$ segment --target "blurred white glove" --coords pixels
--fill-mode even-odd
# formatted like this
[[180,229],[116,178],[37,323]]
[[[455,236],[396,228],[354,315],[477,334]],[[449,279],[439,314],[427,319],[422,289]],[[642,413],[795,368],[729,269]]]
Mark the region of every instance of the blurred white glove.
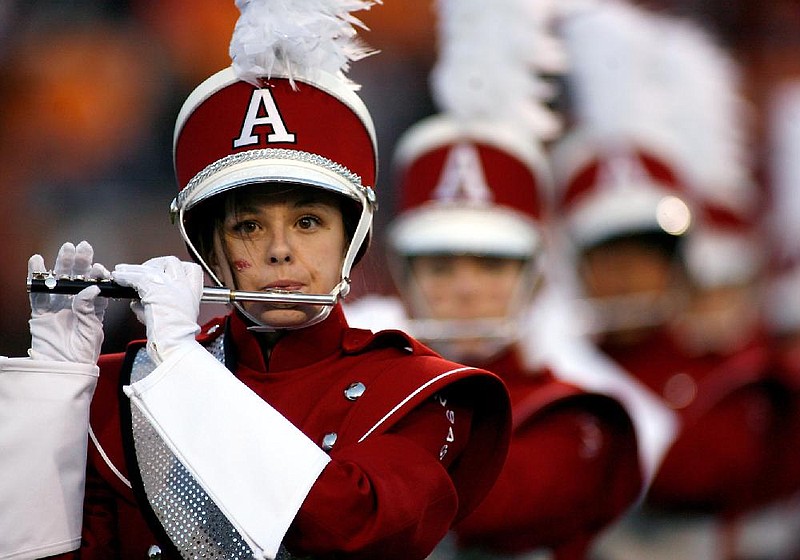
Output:
[[187,342],[193,342],[200,329],[197,321],[204,284],[203,270],[196,264],[181,261],[174,256],[153,258],[140,265],[118,264],[113,273],[114,280],[122,285],[132,287],[138,291],[141,300],[131,302],[131,307],[141,322],[146,326],[148,355],[158,364],[165,360],[170,351]]
[[[89,286],[74,296],[42,293],[30,293],[32,314],[29,322],[32,342],[29,354],[33,359],[95,364],[99,357],[104,336],[102,322],[108,303],[107,298],[97,297],[100,292],[99,286]],[[93,263],[93,248],[88,242],[82,241],[76,246],[68,242],[62,245],[58,253],[53,271],[56,276],[81,276],[93,279],[110,279],[110,272],[99,263]],[[46,272],[43,257],[37,254],[28,259],[28,278],[35,272]]]

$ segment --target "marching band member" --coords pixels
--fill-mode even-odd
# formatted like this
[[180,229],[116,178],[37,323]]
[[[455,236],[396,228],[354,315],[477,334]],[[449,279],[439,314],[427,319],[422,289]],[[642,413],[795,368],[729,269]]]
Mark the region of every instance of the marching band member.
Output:
[[[704,33],[685,23],[656,18],[619,2],[603,4],[565,27],[573,56],[572,87],[576,126],[554,151],[565,231],[574,244],[582,287],[598,319],[593,332],[602,351],[645,384],[680,417],[679,431],[659,465],[642,506],[600,544],[601,558],[735,558],[736,541],[731,520],[758,505],[778,418],[779,394],[768,370],[768,353],[759,332],[753,300],[746,299],[757,276],[755,253],[711,219],[737,214],[719,202],[734,203],[733,193],[751,188],[743,159],[740,102],[733,90],[729,62]],[[734,294],[719,308],[720,296]]]
[[[343,73],[348,62],[365,54],[355,41],[351,10],[369,8],[373,2],[319,2],[310,8],[264,1],[240,0],[241,13],[231,46],[233,66],[208,78],[186,99],[175,126],[174,161],[179,190],[170,211],[196,264],[162,256],[138,265],[117,265],[113,280],[138,292],[133,308],[147,329],[147,341],[133,342],[124,353],[99,357],[100,377],[91,407],[89,457],[79,558],[425,558],[451,526],[474,510],[494,482],[507,452],[510,419],[507,392],[499,378],[483,370],[447,361],[400,331],[374,333],[348,327],[338,300],[348,292],[351,269],[365,249],[375,205],[376,147],[371,117]],[[63,296],[43,295],[34,312],[45,315],[49,331],[32,321],[32,357],[38,361],[41,347],[66,352],[75,340],[56,319]],[[197,322],[205,272],[217,284],[251,296],[235,301],[233,311],[200,327]],[[85,323],[95,292],[76,296],[70,320]],[[94,320],[85,338],[96,341],[101,324]],[[67,269],[69,257],[63,250],[55,270]],[[41,259],[33,257],[32,271],[43,272]],[[65,355],[64,372],[78,359]]]
[[494,371],[504,380],[511,394],[513,430],[508,459],[498,481],[475,512],[464,519],[436,552],[436,558],[507,558],[541,554],[551,558],[585,559],[595,537],[628,509],[640,495],[644,476],[635,426],[624,404],[611,394],[586,388],[559,378],[560,370],[544,357],[544,350],[527,345],[528,322],[547,320],[529,313],[544,278],[547,218],[553,183],[539,138],[557,132],[532,83],[532,67],[513,59],[515,50],[502,48],[522,34],[538,47],[544,44],[542,30],[526,22],[524,10],[537,11],[542,26],[547,24],[547,3],[506,3],[499,7],[459,0],[439,3],[442,53],[432,75],[434,96],[443,112],[418,123],[406,132],[398,144],[394,167],[400,210],[389,226],[387,241],[399,298],[364,297],[345,308],[353,324],[399,324],[446,357]]

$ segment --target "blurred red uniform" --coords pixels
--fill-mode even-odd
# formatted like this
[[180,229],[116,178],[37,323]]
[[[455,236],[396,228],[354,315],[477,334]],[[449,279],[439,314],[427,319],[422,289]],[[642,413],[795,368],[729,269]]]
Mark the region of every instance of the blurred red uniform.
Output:
[[500,477],[484,502],[455,529],[460,548],[475,548],[503,554],[517,554],[538,549],[551,550],[557,559],[585,558],[593,540],[601,531],[630,507],[641,491],[643,483],[637,452],[636,438],[630,417],[618,401],[606,395],[590,392],[559,380],[548,370],[531,371],[525,368],[513,348],[485,366],[501,376],[509,388],[512,401],[513,430],[508,459]]

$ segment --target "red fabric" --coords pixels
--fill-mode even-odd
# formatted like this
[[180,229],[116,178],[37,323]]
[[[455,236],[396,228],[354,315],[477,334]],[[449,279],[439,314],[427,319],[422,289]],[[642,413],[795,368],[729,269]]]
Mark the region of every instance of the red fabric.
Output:
[[778,389],[769,376],[769,355],[763,341],[757,340],[729,355],[709,354],[698,356],[687,355],[664,329],[633,348],[605,348],[609,355],[624,368],[647,385],[679,414],[681,421],[680,432],[662,462],[647,496],[648,504],[659,508],[734,515],[763,501],[770,454],[774,451],[774,438],[779,421],[778,406],[780,397]]
[[498,481],[482,504],[456,528],[459,545],[504,554],[516,554],[538,549],[549,549],[560,559],[583,559],[594,536],[631,506],[641,492],[642,482],[635,435],[630,418],[621,405],[611,397],[586,391],[555,379],[549,371],[527,372],[523,368],[512,351],[488,366],[500,375],[509,387],[515,427],[508,458]]
[[[284,542],[295,555],[314,554],[314,558],[424,558],[444,535],[456,517],[468,513],[481,498],[496,477],[507,451],[510,420],[506,390],[500,380],[483,370],[466,369],[442,381],[425,384],[441,373],[461,366],[448,362],[401,333],[376,334],[348,328],[338,307],[326,321],[280,339],[266,364],[257,341],[237,315],[232,315],[226,340],[237,359],[236,376],[318,443],[328,431],[340,434],[331,454],[332,459],[311,490]],[[92,445],[85,509],[84,543],[80,552],[62,558],[144,559],[149,545],[157,543],[167,552],[164,537],[148,525],[131,492],[118,480]],[[103,360],[100,385],[93,401],[92,426],[114,464],[130,479],[123,455],[118,417],[121,354]],[[360,444],[365,424],[371,426],[416,389],[418,393]],[[344,398],[343,389],[358,380],[368,388],[356,402]],[[449,446],[441,461],[440,454],[444,443]]]

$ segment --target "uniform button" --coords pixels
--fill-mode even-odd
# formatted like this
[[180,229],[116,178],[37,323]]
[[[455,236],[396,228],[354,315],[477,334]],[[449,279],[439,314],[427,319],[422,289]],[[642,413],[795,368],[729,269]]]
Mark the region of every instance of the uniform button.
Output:
[[332,433],[325,434],[322,441],[322,449],[325,451],[330,451],[335,444],[338,436],[336,432],[330,432]]
[[162,557],[162,551],[158,545],[151,545],[147,552],[147,556],[148,560],[160,560]]
[[697,395],[698,389],[696,382],[691,376],[685,373],[678,373],[669,378],[664,385],[662,392],[665,399],[671,408],[678,410],[685,408],[691,404],[695,399]]
[[351,401],[355,401],[362,396],[366,389],[366,387],[361,381],[352,383],[345,389],[344,394],[347,399]]

